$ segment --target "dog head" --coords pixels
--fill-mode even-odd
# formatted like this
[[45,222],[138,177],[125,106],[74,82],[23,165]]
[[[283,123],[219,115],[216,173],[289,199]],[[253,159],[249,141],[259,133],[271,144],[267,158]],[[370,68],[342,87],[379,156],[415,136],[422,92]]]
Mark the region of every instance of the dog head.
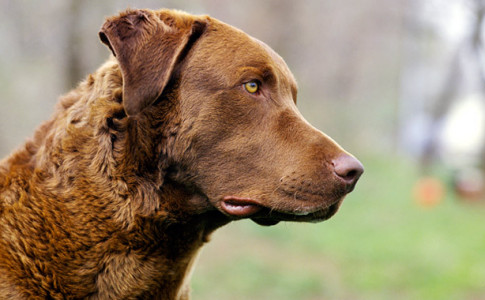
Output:
[[[297,86],[294,77],[282,58],[265,44],[235,28],[209,17],[194,16],[174,11],[130,10],[106,21],[100,33],[101,40],[109,46],[119,63],[123,78],[123,106],[129,118],[160,118],[159,126],[173,127],[171,142],[166,147],[165,159],[170,171],[166,174],[171,180],[207,200],[200,203],[207,210],[216,209],[231,219],[250,218],[259,224],[270,225],[282,221],[321,221],[329,218],[336,212],[346,194],[352,190],[363,171],[362,165],[330,138],[309,124],[296,108]],[[164,105],[170,102],[170,122],[167,116],[143,113],[151,107]]]

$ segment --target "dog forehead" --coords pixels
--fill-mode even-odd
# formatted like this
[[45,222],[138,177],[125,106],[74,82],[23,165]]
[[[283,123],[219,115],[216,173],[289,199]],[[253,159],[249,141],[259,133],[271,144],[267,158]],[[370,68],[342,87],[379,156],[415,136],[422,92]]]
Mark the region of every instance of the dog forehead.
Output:
[[293,74],[290,70],[283,58],[275,51],[269,46],[265,43],[253,37],[249,36],[252,39],[264,49],[271,58],[272,60],[275,64],[277,66],[278,72],[282,72],[281,73],[284,78],[287,78],[292,85],[296,86],[296,80]]
[[216,19],[210,18],[210,24],[208,29],[199,44],[196,56],[198,56],[197,63],[204,61],[203,66],[208,69],[215,69],[216,73],[221,70],[230,71],[225,73],[236,77],[239,74],[238,69],[249,66],[258,68],[262,70],[271,69],[277,76],[289,81],[289,84],[296,87],[296,81],[283,58],[279,55],[269,46],[260,40],[249,35],[237,28]]

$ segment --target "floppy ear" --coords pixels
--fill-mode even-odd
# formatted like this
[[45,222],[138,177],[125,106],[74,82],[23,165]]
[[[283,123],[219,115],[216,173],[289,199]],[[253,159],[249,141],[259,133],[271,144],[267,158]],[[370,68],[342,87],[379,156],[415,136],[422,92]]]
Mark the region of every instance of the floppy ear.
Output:
[[[183,22],[176,22],[174,18],[165,18],[165,22],[154,12],[146,10],[128,10],[117,16],[108,18],[102,27],[99,34],[101,41],[109,47],[120,64],[123,80],[123,103],[127,116],[134,116],[151,104],[161,95],[179,58],[188,44],[193,34],[200,36],[205,28],[206,23],[195,19],[190,20],[186,15]],[[172,12],[162,12],[166,15]]]

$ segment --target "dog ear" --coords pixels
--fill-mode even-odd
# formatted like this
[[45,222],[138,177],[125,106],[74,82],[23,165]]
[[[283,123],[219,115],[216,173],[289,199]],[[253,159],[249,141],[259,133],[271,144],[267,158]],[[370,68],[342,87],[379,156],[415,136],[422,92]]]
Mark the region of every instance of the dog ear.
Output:
[[134,116],[147,107],[155,102],[162,93],[171,76],[173,70],[189,43],[195,41],[194,36],[199,37],[205,29],[206,22],[184,15],[184,22],[176,22],[175,17],[170,17],[171,11],[165,11],[158,13],[146,10],[127,10],[118,16],[108,18],[102,27],[99,35],[102,42],[108,46],[119,62],[123,78],[123,105],[128,116]]

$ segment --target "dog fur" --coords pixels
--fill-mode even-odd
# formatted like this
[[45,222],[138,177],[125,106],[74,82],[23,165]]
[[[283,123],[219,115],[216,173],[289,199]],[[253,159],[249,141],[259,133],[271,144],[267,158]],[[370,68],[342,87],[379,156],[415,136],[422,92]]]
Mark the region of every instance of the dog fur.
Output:
[[[31,140],[0,163],[0,299],[189,299],[188,277],[198,251],[214,230],[233,220],[249,217],[259,224],[271,225],[281,221],[324,221],[336,212],[344,196],[351,191],[362,171],[360,164],[329,138],[306,122],[296,108],[297,87],[293,76],[282,59],[265,44],[228,25],[207,16],[194,16],[178,11],[162,10],[158,11],[130,9],[106,20],[100,32],[101,41],[111,49],[113,56],[94,73],[61,98],[51,119],[40,126]],[[249,93],[243,85],[250,81],[257,82],[259,89],[257,93]],[[346,164],[342,173],[342,156]]]

